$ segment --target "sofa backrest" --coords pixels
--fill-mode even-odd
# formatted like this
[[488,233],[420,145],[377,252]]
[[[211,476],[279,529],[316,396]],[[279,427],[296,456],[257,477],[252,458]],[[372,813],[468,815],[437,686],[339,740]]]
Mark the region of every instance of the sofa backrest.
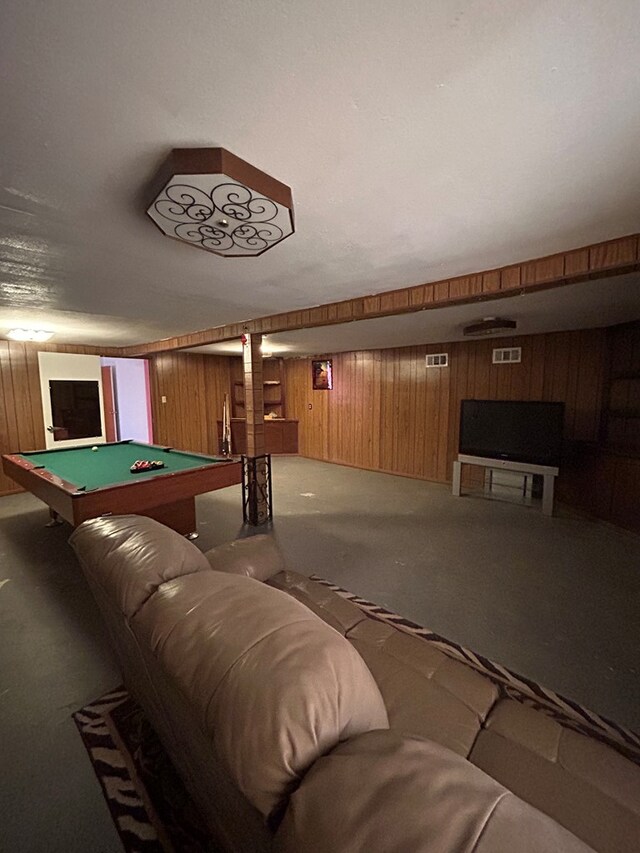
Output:
[[181,577],[160,587],[130,622],[140,642],[151,649],[164,671],[171,674],[198,716],[198,720],[241,791],[265,817],[279,807],[315,759],[353,735],[389,725],[381,694],[364,662],[348,642],[302,605],[281,592],[252,579],[210,571]]
[[383,699],[367,666],[348,641],[301,604],[282,592],[250,578],[213,571],[197,549],[177,534],[142,518],[115,517],[87,522],[73,534],[72,544],[88,577],[122,612],[146,659],[150,657],[186,700],[211,748],[211,760],[219,761],[249,802],[266,818],[279,814],[293,788],[315,760],[352,736],[389,725]]

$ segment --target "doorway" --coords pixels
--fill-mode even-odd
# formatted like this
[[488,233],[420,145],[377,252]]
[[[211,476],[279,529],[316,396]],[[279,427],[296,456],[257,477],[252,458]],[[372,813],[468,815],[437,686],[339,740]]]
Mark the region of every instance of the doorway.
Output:
[[38,356],[43,416],[47,449],[71,447],[129,439],[152,443],[153,435],[148,360],[109,358],[91,355],[50,352],[39,352]]
[[100,361],[104,399],[104,416],[107,441],[132,440],[153,443],[153,436],[149,374],[149,362],[145,359],[136,359],[101,357]]

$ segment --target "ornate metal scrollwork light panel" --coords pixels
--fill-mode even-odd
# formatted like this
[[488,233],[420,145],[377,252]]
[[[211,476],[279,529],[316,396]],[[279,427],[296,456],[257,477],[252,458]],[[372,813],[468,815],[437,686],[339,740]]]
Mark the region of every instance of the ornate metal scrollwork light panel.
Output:
[[165,235],[225,257],[243,257],[260,255],[293,233],[294,229],[292,196],[290,188],[264,173],[222,148],[174,149],[158,175],[158,185],[162,187],[146,212]]

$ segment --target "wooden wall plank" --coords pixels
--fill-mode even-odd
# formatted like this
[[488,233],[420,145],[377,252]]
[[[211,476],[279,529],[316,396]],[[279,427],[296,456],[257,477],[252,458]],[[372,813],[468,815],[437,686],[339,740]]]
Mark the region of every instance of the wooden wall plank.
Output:
[[492,293],[500,290],[500,270],[492,270],[482,274],[482,291],[485,293]]
[[[186,450],[214,454],[218,452],[217,421],[221,419],[224,394],[231,392],[231,357],[174,352],[158,354],[150,359],[150,380],[155,442],[159,444],[171,445]],[[166,403],[162,403],[162,396],[166,397]]]
[[638,242],[638,236],[634,235],[626,238],[621,238],[596,245],[590,248],[589,253],[589,265],[591,271],[598,271],[626,264],[632,264],[637,260]]
[[564,258],[564,275],[569,278],[586,274],[589,270],[589,247],[565,253]]
[[[450,481],[453,460],[457,452],[460,401],[465,398],[486,399],[540,399],[565,402],[567,438],[595,441],[602,403],[600,390],[606,367],[605,330],[592,330],[498,339],[501,346],[522,346],[521,364],[492,365],[491,359],[496,340],[481,340],[383,350],[376,353],[334,353],[334,391],[314,393],[313,411],[306,410],[307,396],[299,392],[300,382],[310,383],[311,368],[309,359],[285,360],[286,387],[291,388],[289,417],[300,419],[300,452],[309,457],[444,482]],[[425,353],[449,352],[450,368],[425,368]],[[325,414],[332,426],[327,430],[322,428]]]
[[14,389],[11,367],[11,351],[14,347],[12,343],[5,341],[0,341],[0,382],[2,383],[6,424],[6,434],[7,450],[2,452],[15,452],[21,450],[21,432],[18,422],[17,394],[20,389]]
[[525,263],[522,266],[522,285],[536,284],[561,279],[564,274],[564,255],[557,255],[546,258]]
[[34,421],[32,416],[33,404],[39,404],[41,396],[38,392],[38,399],[32,402],[27,366],[27,350],[23,347],[10,347],[9,354],[12,381],[13,385],[16,420],[19,425],[21,450],[35,449]]
[[[9,387],[7,382],[9,357],[9,342],[0,340],[0,449],[4,454],[18,449],[18,445],[13,443],[15,439],[15,426],[11,433],[9,423],[13,419],[13,386]],[[0,471],[0,492],[6,493],[18,490],[18,486]],[[10,407],[12,410],[10,416]]]
[[637,455],[640,451],[640,322],[635,322],[610,329],[607,341],[611,354],[610,369],[603,392],[604,399],[602,425],[603,438],[614,447]]
[[449,285],[449,281],[443,281],[437,283],[433,285],[433,302],[444,302],[449,301],[450,296]]
[[500,273],[500,282],[502,291],[521,287],[521,269],[519,265],[503,268]]
[[451,476],[452,466],[452,461],[448,457],[448,444],[447,437],[450,427],[448,417],[451,391],[450,386],[450,370],[447,368],[434,368],[439,374],[439,392],[440,396],[439,403],[439,425],[437,459],[437,480],[444,482],[449,480]]
[[447,414],[447,460],[452,460],[457,453],[459,429],[458,418],[460,402],[467,394],[467,387],[466,380],[460,369],[462,363],[461,352],[464,346],[460,341],[442,348],[448,353],[449,359],[450,389],[449,402],[449,410]]

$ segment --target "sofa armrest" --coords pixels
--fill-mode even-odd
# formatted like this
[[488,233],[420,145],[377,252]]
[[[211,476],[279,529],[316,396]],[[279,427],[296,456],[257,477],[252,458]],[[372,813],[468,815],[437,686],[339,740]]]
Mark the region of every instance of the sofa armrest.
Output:
[[462,757],[426,739],[405,737],[391,730],[377,730],[359,735],[343,742],[315,762],[291,797],[283,820],[275,836],[274,849],[281,853],[367,853],[371,851],[419,851],[423,853],[514,853],[594,853],[592,849],[555,821],[516,796]]
[[148,517],[133,515],[97,517],[83,522],[72,534],[69,541],[88,579],[103,591],[107,598],[127,618],[131,618],[162,585],[182,576],[208,570],[207,561],[196,546],[175,531]]
[[637,849],[640,836],[640,767],[607,745],[564,726],[540,711],[506,698],[492,709],[470,755],[471,761],[517,795],[551,816],[601,853],[618,853]]
[[285,569],[284,557],[272,536],[264,534],[258,534],[250,537],[233,541],[211,549],[204,554],[213,570],[228,573],[250,577],[264,582]]

